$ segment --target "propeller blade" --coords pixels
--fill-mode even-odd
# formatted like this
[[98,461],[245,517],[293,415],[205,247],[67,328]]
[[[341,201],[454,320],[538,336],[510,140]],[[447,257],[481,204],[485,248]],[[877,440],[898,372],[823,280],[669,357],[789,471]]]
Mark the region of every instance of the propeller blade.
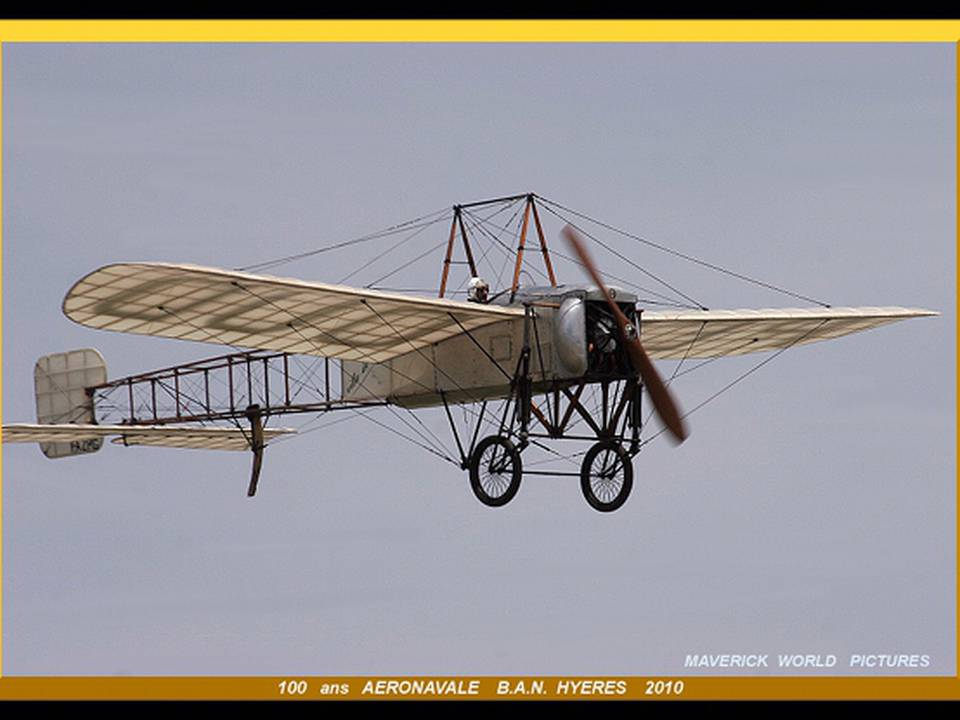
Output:
[[612,298],[587,252],[578,232],[572,226],[566,225],[561,233],[567,241],[593,281],[602,292],[618,323],[621,339],[627,350],[633,365],[647,389],[656,412],[677,443],[681,443],[688,437],[688,431],[674,400],[649,357],[643,348],[639,338],[628,332],[630,321]]
[[689,433],[685,423],[672,396],[637,338],[633,338],[631,342],[628,338],[626,346],[632,361],[649,393],[655,409],[672,436],[679,445],[687,438]]

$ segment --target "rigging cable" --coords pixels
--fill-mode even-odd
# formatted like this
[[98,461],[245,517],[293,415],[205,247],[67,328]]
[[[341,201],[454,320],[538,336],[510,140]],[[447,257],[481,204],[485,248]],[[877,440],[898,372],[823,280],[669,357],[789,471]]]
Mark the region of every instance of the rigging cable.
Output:
[[561,209],[583,219],[624,236],[680,258],[707,268],[771,290],[829,308],[830,304],[745,275],[681,252],[620,229],[579,212],[573,210],[541,196],[536,196],[545,203]]
[[[513,250],[496,235],[486,228],[487,224],[509,235],[518,245],[521,226],[519,219],[522,206],[518,205],[513,213],[503,226],[492,222],[493,214],[481,219],[477,226],[481,233],[492,239],[497,246],[504,254],[504,262],[496,276],[497,286],[503,288],[502,277],[510,262],[514,257]],[[479,219],[468,211],[463,211],[475,219]],[[511,229],[511,225],[516,221],[516,228]]]
[[443,213],[449,212],[449,208],[444,208],[418,218],[391,226],[383,230],[368,234],[364,236],[322,247],[312,250],[269,260],[234,269],[240,271],[262,270],[314,256],[326,252],[384,237],[409,229],[415,224],[419,223]]
[[635,262],[621,253],[612,248],[601,240],[559,213],[550,206],[550,203],[543,206],[546,210],[594,241],[609,252],[628,264],[669,289],[686,300],[696,305],[702,310],[709,309],[704,305],[690,296],[684,293],[650,271]]
[[360,272],[389,254],[422,233],[427,229],[440,222],[447,220],[447,215],[442,215],[436,219],[423,224],[411,233],[387,249],[376,254],[367,261],[339,280],[337,284],[342,284]]
[[[799,336],[789,344],[781,348],[743,373],[716,392],[687,412],[680,417],[685,418],[703,407],[770,362],[800,342],[809,335],[823,327],[831,318],[826,318],[815,326]],[[646,445],[664,433],[668,429],[664,427],[652,436],[641,442],[641,447]]]
[[[485,261],[494,275],[495,289],[500,286],[503,273],[503,266],[499,273],[491,260],[487,258],[491,250],[496,248],[502,252],[498,238],[494,238],[497,242],[488,244],[487,248],[481,254],[481,261]],[[468,227],[477,234],[489,236],[489,232],[471,215],[464,213],[465,227]],[[454,292],[459,292],[466,281],[465,279]]]
[[444,239],[438,244],[430,248],[409,261],[399,266],[390,272],[383,275],[372,281],[365,286],[368,289],[375,285],[392,276],[416,262],[420,260],[447,244],[448,240]]
[[[671,375],[665,383],[665,387],[669,387],[671,383],[678,375],[680,369],[688,357],[693,348],[700,337],[707,324],[707,321],[702,321],[698,330],[694,337],[687,347],[681,359],[674,369]],[[656,410],[652,409],[641,427],[646,426]],[[641,329],[642,327],[642,313],[641,315]]]
[[[608,273],[604,273],[606,277],[632,288],[659,298],[667,302],[658,303],[654,302],[649,304],[659,304],[668,306],[695,309],[703,308],[698,304],[678,303],[668,296],[625,279]],[[551,256],[556,256],[566,260],[582,268],[586,267],[579,260],[563,253],[555,248],[549,251]],[[487,236],[491,237],[501,246],[506,249],[506,258],[504,268],[509,261],[515,257],[512,250],[490,232],[486,231]],[[488,223],[494,227],[504,232],[510,232],[510,228],[506,226],[500,226],[493,223]],[[543,278],[549,282],[549,278],[535,266],[532,266],[534,271],[538,272]],[[513,232],[515,236],[519,236],[520,227],[519,222],[517,227]],[[556,216],[561,217],[556,213],[552,213]]]
[[[349,348],[358,349],[353,345],[338,338],[332,334],[302,318],[268,298],[262,296],[237,282],[232,282],[235,286],[243,290],[257,299],[272,306],[285,313],[294,320],[312,328],[332,339],[335,344],[342,345]],[[287,325],[305,341],[321,352],[323,351],[316,343],[301,332],[291,322]],[[387,403],[386,408],[398,419],[417,435],[416,429],[407,422],[391,405]],[[430,390],[427,386],[408,376],[404,376],[407,380]],[[371,392],[361,380],[360,383],[361,387],[372,396],[376,398],[376,393]],[[361,352],[361,357],[369,358],[371,354]],[[440,447],[445,454],[447,449],[440,442]],[[401,375],[395,368],[391,368],[391,371]],[[424,441],[429,442],[429,438],[421,437]]]

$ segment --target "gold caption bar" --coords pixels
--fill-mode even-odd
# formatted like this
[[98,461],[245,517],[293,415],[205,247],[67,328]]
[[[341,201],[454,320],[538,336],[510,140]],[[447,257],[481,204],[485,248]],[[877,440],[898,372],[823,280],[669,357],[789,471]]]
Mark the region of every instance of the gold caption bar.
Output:
[[909,698],[960,699],[960,679],[948,677],[704,677],[535,677],[509,676],[497,677],[383,676],[369,677],[347,676],[313,677],[59,677],[7,677],[0,679],[0,699],[223,699],[246,700],[277,699],[299,700],[496,699],[584,699],[599,700],[732,699],[747,697],[758,699],[905,699]]
[[960,35],[960,20],[543,20],[255,20],[47,21],[0,21],[0,40],[10,42],[215,42],[219,41],[246,42],[662,42],[955,42]]

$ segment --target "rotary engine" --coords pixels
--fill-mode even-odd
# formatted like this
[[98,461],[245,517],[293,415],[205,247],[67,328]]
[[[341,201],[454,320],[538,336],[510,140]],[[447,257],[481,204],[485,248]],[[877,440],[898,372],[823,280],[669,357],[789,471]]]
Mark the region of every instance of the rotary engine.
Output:
[[[580,291],[563,299],[554,319],[554,337],[560,362],[569,373],[589,379],[613,379],[633,376],[635,372],[620,337],[616,319],[603,299],[593,297],[598,291]],[[620,307],[633,324],[636,316],[633,298],[628,294],[612,289]],[[628,326],[628,333],[632,336],[636,334],[635,324]]]

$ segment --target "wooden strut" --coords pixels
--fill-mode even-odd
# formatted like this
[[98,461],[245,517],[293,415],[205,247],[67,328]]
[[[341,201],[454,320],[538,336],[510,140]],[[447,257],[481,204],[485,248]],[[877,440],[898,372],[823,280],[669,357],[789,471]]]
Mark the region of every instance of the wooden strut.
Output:
[[462,239],[469,269],[472,277],[476,277],[478,274],[476,265],[466,230],[463,222],[461,206],[457,205],[454,209],[454,215],[451,225],[445,255],[438,298],[443,298],[446,290],[454,245],[458,227]]
[[445,253],[438,297],[443,298],[446,292],[453,255],[453,250],[458,230],[463,242],[467,262],[472,277],[478,277],[478,271],[462,215],[463,208],[489,204],[495,202],[525,198],[525,205],[521,231],[517,250],[513,277],[510,289],[510,300],[514,298],[519,285],[530,218],[532,214],[537,233],[547,275],[552,287],[558,286],[545,235],[533,193],[494,200],[454,206],[454,214],[451,224]]
[[555,437],[556,430],[536,404],[531,401],[530,408],[533,414],[551,437]]
[[557,287],[557,283],[549,253],[547,247],[545,235],[542,226],[537,208],[532,196],[530,197],[530,206],[533,212],[534,219],[540,242],[541,251],[543,256],[544,262],[550,282],[553,287]]
[[[616,436],[616,429],[624,416],[624,412],[631,402],[636,402],[638,383],[634,380],[626,380],[623,390],[616,398],[616,402],[610,405],[609,400],[605,403],[608,407],[602,414],[601,423],[594,420],[580,402],[581,394],[586,386],[586,382],[581,382],[572,394],[567,388],[555,387],[553,391],[556,396],[556,419],[552,422],[543,411],[531,399],[530,410],[546,431],[550,437],[562,438],[572,415],[576,411],[588,422],[599,438]],[[568,400],[568,405],[561,418],[560,414],[559,399],[561,391]]]
[[439,293],[439,297],[443,299],[448,278],[453,248],[457,226],[457,221],[460,209],[456,206],[454,217],[451,226],[443,266]]
[[579,414],[595,433],[598,438],[604,437],[604,432],[586,410],[579,401],[579,391],[575,397],[566,388],[562,391],[570,403],[572,408]]
[[468,236],[462,218],[462,211],[458,208],[455,215],[458,222],[471,275],[471,277],[477,277],[478,275],[477,269],[474,260]]
[[633,397],[633,385],[637,382],[634,380],[626,380],[620,397],[615,410],[605,431],[610,436],[614,436],[628,402]]
[[[577,388],[574,395],[570,396],[565,388],[564,390],[569,402],[568,406],[561,421],[557,425],[559,432],[562,434],[565,430],[577,405],[579,404],[579,400],[586,386],[586,382],[581,382]],[[559,400],[558,407],[559,409]]]
[[510,299],[512,300],[519,286],[519,279],[523,261],[523,256],[527,231],[529,223],[530,211],[532,202],[532,198],[528,196],[525,207],[520,237],[517,252],[514,273],[511,288]]

